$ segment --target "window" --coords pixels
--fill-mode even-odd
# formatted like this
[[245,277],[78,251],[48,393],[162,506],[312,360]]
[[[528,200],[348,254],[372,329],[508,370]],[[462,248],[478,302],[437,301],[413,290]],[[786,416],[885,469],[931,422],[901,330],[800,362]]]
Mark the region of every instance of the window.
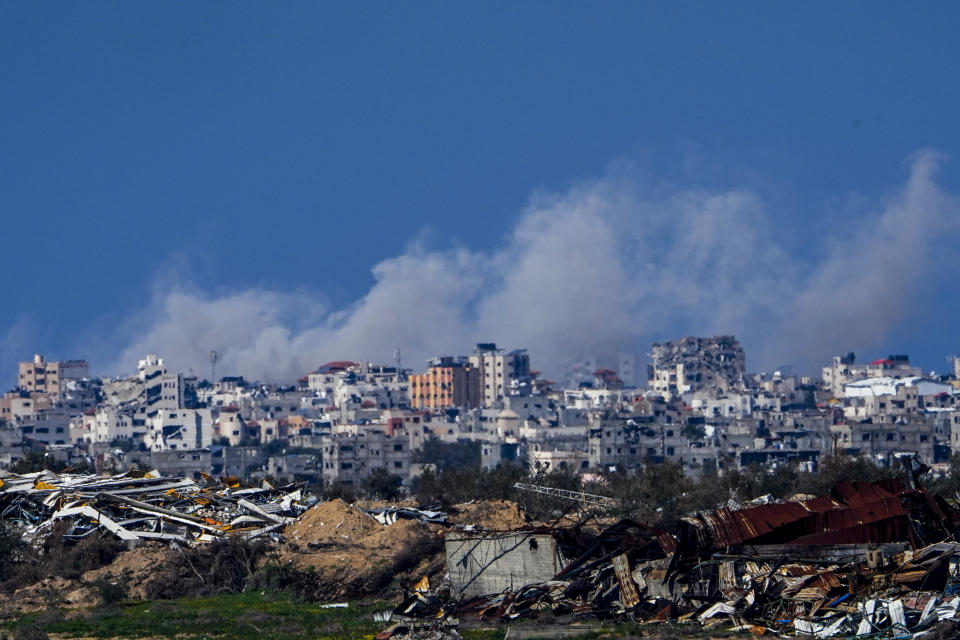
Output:
[[394,463],[394,467],[398,469],[401,469],[403,465],[402,461],[395,461]]

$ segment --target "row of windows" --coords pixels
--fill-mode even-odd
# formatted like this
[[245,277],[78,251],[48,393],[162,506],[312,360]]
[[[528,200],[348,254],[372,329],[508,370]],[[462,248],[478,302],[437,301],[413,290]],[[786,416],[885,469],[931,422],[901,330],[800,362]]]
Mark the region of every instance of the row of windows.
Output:
[[[343,462],[340,466],[340,470],[349,470],[353,468],[353,463],[347,462]],[[403,461],[395,461],[393,464],[394,468],[399,469],[403,468]],[[324,467],[328,469],[332,469],[332,464],[328,462],[324,463]]]
[[[886,441],[895,441],[897,433],[893,432],[888,432],[886,435]],[[871,441],[871,433],[864,433],[862,436],[862,441]],[[927,442],[928,436],[924,434],[919,434],[919,442]],[[879,434],[872,434],[874,435],[873,440],[880,440]],[[906,435],[901,434],[900,440],[902,441],[906,440]]]

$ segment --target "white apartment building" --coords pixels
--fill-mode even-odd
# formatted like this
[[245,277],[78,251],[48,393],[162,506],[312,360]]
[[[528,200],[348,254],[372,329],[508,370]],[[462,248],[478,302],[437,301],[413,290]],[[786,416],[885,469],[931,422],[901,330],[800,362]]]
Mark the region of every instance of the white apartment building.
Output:
[[923,375],[920,368],[911,366],[908,357],[904,355],[893,355],[887,358],[875,360],[868,364],[856,364],[854,353],[846,356],[834,356],[832,364],[822,368],[822,378],[825,385],[831,392],[834,398],[844,398],[845,387],[851,383],[869,378],[896,378],[919,377]]
[[148,430],[144,438],[144,443],[149,450],[157,451],[201,449],[211,446],[214,434],[214,420],[211,409],[203,408],[201,409],[186,409],[164,410],[160,411],[148,421]]

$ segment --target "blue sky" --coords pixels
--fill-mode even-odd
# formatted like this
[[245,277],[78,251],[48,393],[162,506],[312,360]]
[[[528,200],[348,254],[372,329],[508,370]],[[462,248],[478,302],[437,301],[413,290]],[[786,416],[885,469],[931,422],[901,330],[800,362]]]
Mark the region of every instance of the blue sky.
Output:
[[[318,337],[308,329],[348,324],[383,281],[371,269],[402,257],[450,259],[450,251],[466,251],[465,273],[501,269],[499,275],[456,285],[486,292],[462,293],[432,316],[390,297],[384,308],[405,308],[392,322],[410,325],[457,314],[474,331],[442,332],[436,350],[468,350],[473,341],[496,339],[511,346],[533,334],[493,321],[469,324],[472,311],[494,316],[511,284],[502,262],[528,253],[519,234],[563,217],[539,200],[575,201],[580,188],[615,182],[632,215],[603,218],[616,229],[655,227],[685,195],[749,193],[767,230],[742,255],[778,247],[784,264],[799,265],[796,279],[811,300],[813,282],[829,291],[833,283],[812,276],[843,239],[875,221],[907,186],[918,149],[942,153],[929,188],[946,195],[957,193],[960,86],[955,80],[957,7],[949,3],[533,3],[159,3],[50,3],[0,4],[0,150],[0,201],[4,222],[5,303],[0,310],[0,365],[11,382],[13,362],[40,351],[54,358],[85,357],[102,373],[116,373],[141,348],[173,353],[183,369],[204,360],[208,345],[230,353],[240,340],[249,357],[231,363],[241,373],[268,375],[249,363],[254,359],[285,359],[292,344],[317,362],[352,355],[338,352],[344,335]],[[855,332],[824,341],[817,353],[908,351],[927,368],[942,368],[945,353],[960,350],[952,323],[957,311],[951,226],[924,236],[911,258],[938,256],[899,287],[910,312],[890,318],[862,339]],[[702,331],[736,331],[748,347],[761,341],[758,327],[740,319],[703,323],[689,310],[618,333],[620,343],[589,345],[584,349],[646,351],[648,341]],[[415,368],[431,349],[427,336],[402,331],[361,357],[389,356],[388,341],[410,351]],[[759,347],[759,365],[804,364],[802,354]],[[214,316],[208,327],[174,324],[186,305]],[[544,349],[559,349],[577,333],[560,326]],[[605,333],[603,314],[595,314],[572,328]],[[350,334],[392,332],[370,319]],[[642,304],[640,293],[617,321],[626,326]],[[565,279],[546,280],[534,288],[563,290]],[[261,339],[265,329],[288,334],[286,342]],[[617,277],[639,274],[632,256]],[[555,269],[548,261],[529,266],[531,274]],[[789,281],[777,281],[785,298],[794,295]],[[952,221],[952,201],[942,215]]]

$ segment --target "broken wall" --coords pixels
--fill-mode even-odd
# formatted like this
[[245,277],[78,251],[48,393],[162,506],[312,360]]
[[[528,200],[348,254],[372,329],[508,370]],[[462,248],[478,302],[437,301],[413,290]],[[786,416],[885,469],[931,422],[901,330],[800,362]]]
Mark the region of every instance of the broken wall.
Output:
[[445,537],[445,552],[454,594],[465,597],[501,592],[518,588],[527,584],[549,580],[563,568],[564,563],[554,538],[550,533],[518,532],[480,534],[468,532],[448,532]]

